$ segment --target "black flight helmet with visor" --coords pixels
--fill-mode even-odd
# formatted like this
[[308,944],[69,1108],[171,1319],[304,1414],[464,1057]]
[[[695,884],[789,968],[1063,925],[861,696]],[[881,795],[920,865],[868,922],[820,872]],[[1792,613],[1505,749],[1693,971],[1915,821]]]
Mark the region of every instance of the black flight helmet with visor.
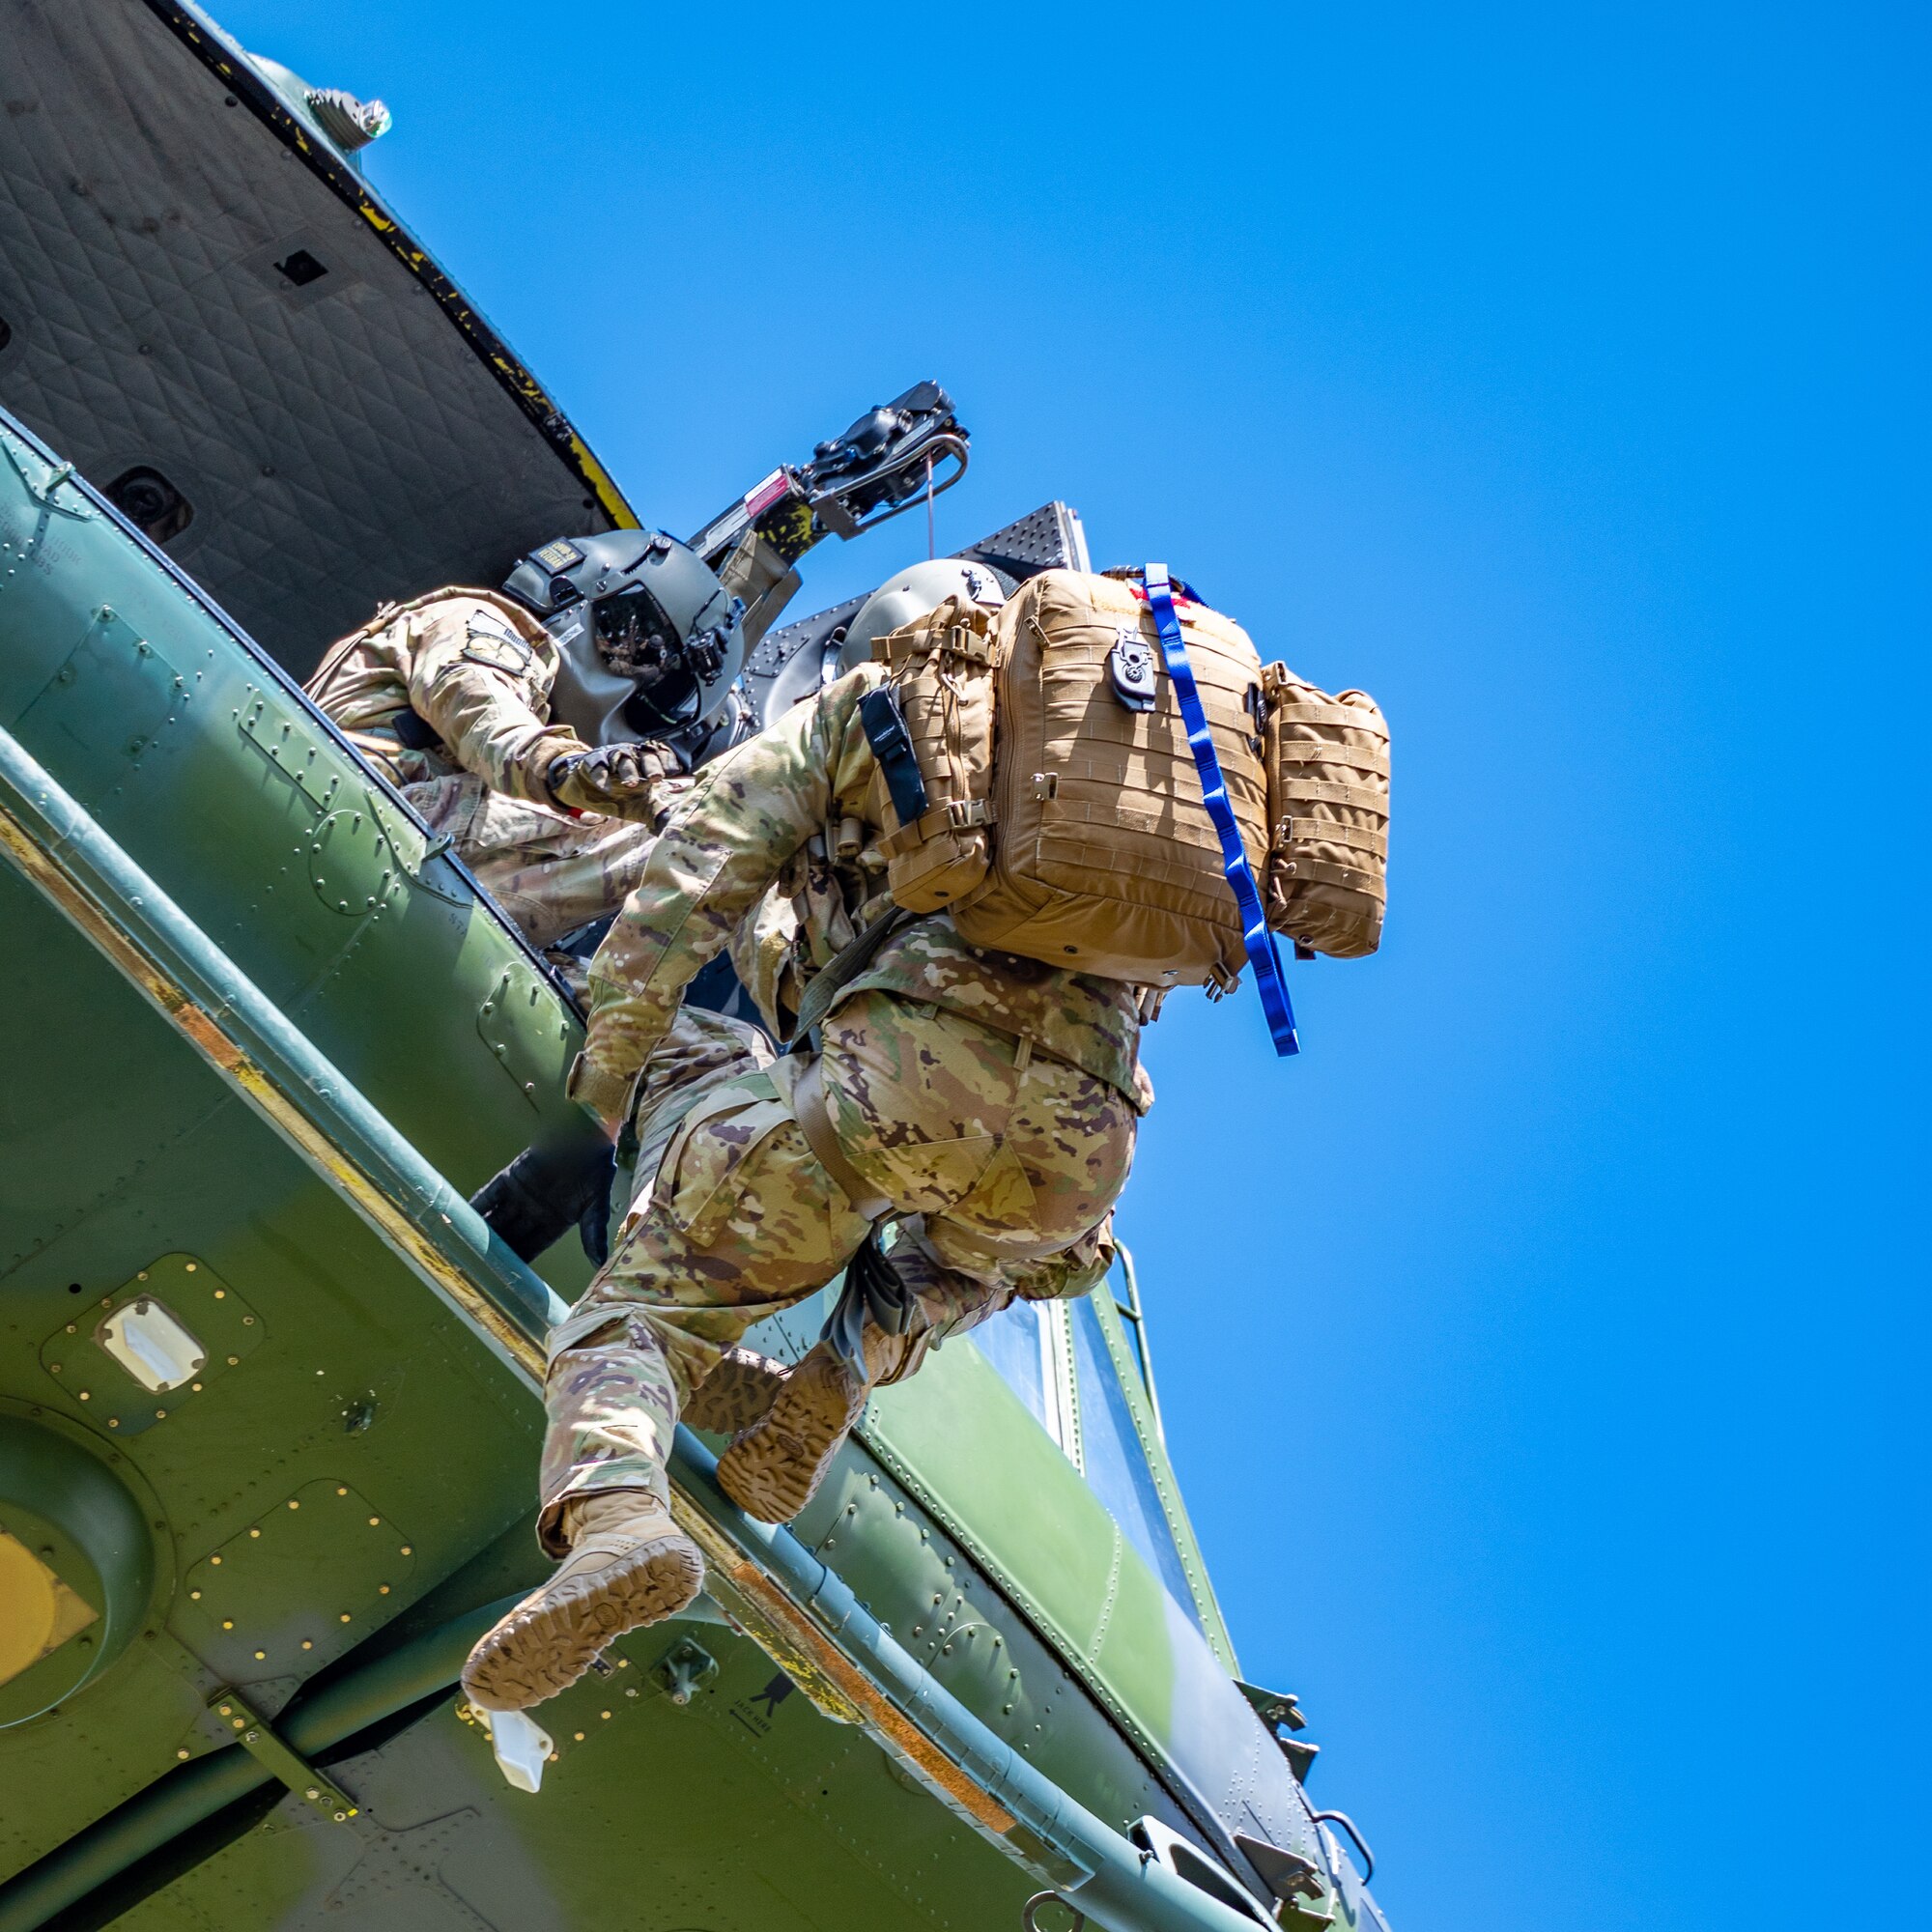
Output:
[[724,707],[744,662],[743,605],[690,547],[662,532],[623,530],[546,542],[520,561],[503,588],[539,617],[557,643],[561,663],[552,696],[552,714],[591,746],[680,732],[710,720]]

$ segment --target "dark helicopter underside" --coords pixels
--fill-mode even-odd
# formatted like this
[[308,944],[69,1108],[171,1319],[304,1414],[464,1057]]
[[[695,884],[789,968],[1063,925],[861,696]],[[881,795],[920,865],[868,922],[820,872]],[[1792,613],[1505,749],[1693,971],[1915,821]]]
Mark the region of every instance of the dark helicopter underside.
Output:
[[83,7],[8,6],[0,169],[0,393],[28,425],[52,440],[290,669],[304,675],[327,641],[362,622],[379,604],[453,582],[497,582],[521,550],[545,535],[638,521],[564,418],[496,333],[370,194],[354,168],[185,10],[114,1]]

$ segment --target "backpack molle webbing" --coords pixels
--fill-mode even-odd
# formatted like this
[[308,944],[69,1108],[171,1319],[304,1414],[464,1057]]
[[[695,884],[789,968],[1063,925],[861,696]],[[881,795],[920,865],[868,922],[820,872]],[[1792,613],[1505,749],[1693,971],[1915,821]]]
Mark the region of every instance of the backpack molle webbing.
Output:
[[[923,619],[876,640],[924,784],[924,810],[902,821],[882,770],[869,802],[895,903],[917,914],[947,910],[968,943],[1133,984],[1234,983],[1251,956],[1224,846],[1210,813],[1156,619],[1139,586],[1114,579],[1057,569],[1033,577],[995,613],[952,598]],[[1379,936],[1387,827],[1387,728],[1378,708],[1360,692],[1331,697],[1274,664],[1264,668],[1245,631],[1176,586],[1172,606],[1240,847],[1263,891],[1267,925],[1310,949],[1347,956],[1372,952]]]
[[1362,691],[1346,691],[1333,697],[1276,665],[1265,667],[1264,677],[1270,836],[1265,890],[1269,923],[1306,949],[1342,958],[1367,955],[1378,946],[1386,894],[1390,767],[1388,726],[1378,705]]
[[872,790],[872,821],[888,829],[878,847],[888,860],[888,885],[897,905],[925,914],[955,905],[981,885],[991,861],[987,829],[992,821],[995,673],[999,648],[985,610],[952,596],[924,617],[875,641],[873,655],[887,664],[924,787],[926,808],[916,820],[902,821],[883,762]]
[[[873,646],[892,673],[927,788],[928,810],[916,824],[900,825],[882,778],[875,791],[895,900],[919,911],[951,907],[957,929],[970,943],[1135,984],[1233,983],[1245,962],[1241,926],[1171,680],[1152,673],[1162,655],[1154,620],[1135,586],[1097,576],[1055,569],[1034,577],[993,616],[954,600]],[[1189,601],[1179,614],[1236,820],[1258,876],[1266,861],[1267,805],[1261,727],[1262,667],[1246,633],[1222,615]]]

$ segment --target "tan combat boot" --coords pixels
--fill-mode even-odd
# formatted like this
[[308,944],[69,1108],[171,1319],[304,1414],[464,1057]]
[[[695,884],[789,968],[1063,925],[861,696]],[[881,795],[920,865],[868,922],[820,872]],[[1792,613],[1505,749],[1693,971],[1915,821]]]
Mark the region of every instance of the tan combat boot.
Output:
[[784,1378],[767,1413],[740,1432],[719,1460],[718,1478],[726,1494],[750,1516],[767,1522],[788,1521],[808,1504],[838,1451],[858,1421],[873,1382],[889,1378],[905,1348],[868,1323],[865,1339],[867,1366],[846,1362],[823,1340],[812,1348]]
[[762,1418],[774,1405],[789,1372],[783,1364],[746,1349],[733,1347],[693,1393],[680,1418],[693,1428],[714,1434],[734,1435]]
[[649,1491],[627,1489],[595,1492],[566,1504],[563,1522],[571,1549],[548,1583],[527,1597],[477,1641],[462,1673],[463,1688],[473,1704],[491,1711],[526,1710],[578,1681],[604,1648],[628,1632],[669,1617],[688,1605],[701,1590],[705,1571],[698,1548],[675,1524],[666,1504]]

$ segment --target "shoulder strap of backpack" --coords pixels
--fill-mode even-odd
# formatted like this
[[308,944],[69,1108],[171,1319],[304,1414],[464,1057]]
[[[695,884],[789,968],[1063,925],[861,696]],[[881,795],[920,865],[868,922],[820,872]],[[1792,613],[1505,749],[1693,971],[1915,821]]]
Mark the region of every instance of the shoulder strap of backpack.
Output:
[[1149,562],[1143,571],[1146,594],[1158,632],[1167,669],[1175,689],[1203,790],[1205,805],[1221,842],[1225,874],[1238,907],[1245,946],[1277,1054],[1285,1058],[1299,1052],[1292,1005],[1274,942],[1234,813],[1175,610],[1171,581],[1165,564]]

